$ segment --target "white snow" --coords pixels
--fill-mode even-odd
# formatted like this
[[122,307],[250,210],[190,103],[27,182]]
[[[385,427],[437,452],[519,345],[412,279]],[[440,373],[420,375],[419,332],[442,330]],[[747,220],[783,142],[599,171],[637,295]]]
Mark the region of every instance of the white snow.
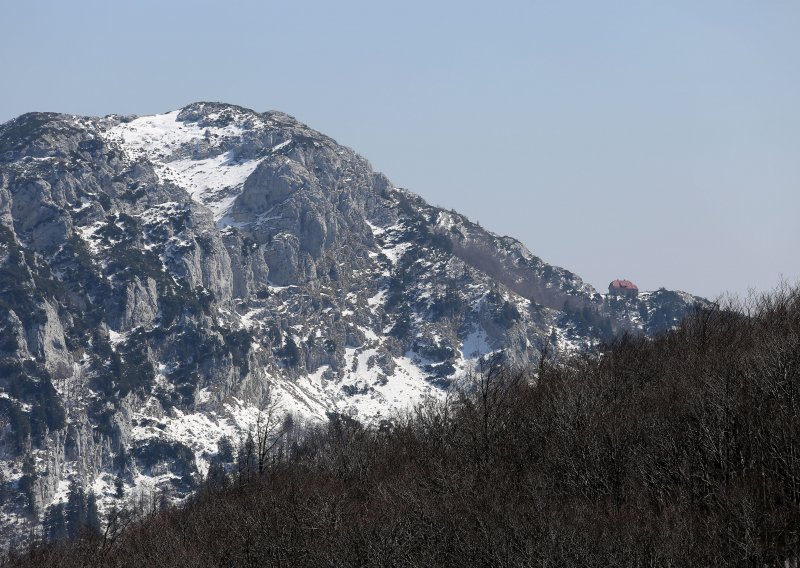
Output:
[[92,254],[98,254],[101,248],[101,241],[96,237],[95,233],[103,227],[104,223],[101,221],[97,221],[91,225],[80,227],[75,227],[75,230],[80,237],[86,244]]
[[235,162],[232,155],[228,152],[211,158],[199,160],[191,159],[176,160],[163,165],[159,172],[163,180],[172,182],[188,191],[193,200],[206,206],[211,210],[216,221],[222,219],[228,211],[236,198],[240,195],[242,187],[245,181],[259,164],[259,160],[252,160],[239,163]]
[[280,143],[273,147],[272,146],[271,152],[275,152],[279,151],[289,145],[292,141],[292,139],[289,139],[285,141]]
[[391,263],[396,265],[398,261],[408,249],[412,247],[412,243],[404,242],[390,247],[386,247],[381,249],[382,253],[391,261]]
[[481,328],[480,328],[470,333],[464,340],[461,350],[463,359],[471,359],[478,358],[492,351],[492,350],[487,341],[487,333]]
[[239,318],[243,326],[247,329],[251,329],[259,324],[252,319],[259,314],[263,313],[266,310],[263,308],[254,308],[256,309],[251,309],[246,313]]
[[373,296],[367,299],[367,303],[370,307],[374,314],[376,309],[384,305],[388,294],[388,291],[384,289],[379,291]]
[[[164,114],[141,117],[111,128],[104,134],[107,139],[120,143],[131,162],[143,156],[152,163],[161,182],[171,182],[185,189],[195,201],[209,208],[217,221],[221,220],[230,209],[233,202],[241,193],[243,184],[260,163],[260,159],[237,161],[230,151],[224,152],[217,145],[221,139],[240,137],[244,131],[234,123],[223,127],[201,126],[194,123],[177,121],[180,110]],[[217,150],[216,154],[203,158],[193,158],[192,153],[204,145],[210,145]],[[211,136],[215,137],[213,143],[209,141]]]
[[109,339],[112,347],[116,348],[116,346],[126,340],[126,335],[122,333],[117,332],[113,330],[109,329]]

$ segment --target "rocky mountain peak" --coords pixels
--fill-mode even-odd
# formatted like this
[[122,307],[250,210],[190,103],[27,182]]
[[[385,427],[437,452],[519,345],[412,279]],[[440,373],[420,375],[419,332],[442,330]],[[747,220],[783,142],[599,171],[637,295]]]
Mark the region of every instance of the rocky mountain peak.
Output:
[[0,486],[18,496],[0,504],[0,528],[36,525],[75,483],[96,492],[101,510],[157,490],[178,501],[189,493],[212,462],[224,459],[223,448],[251,428],[266,403],[301,420],[322,420],[332,411],[373,422],[428,397],[444,397],[449,387],[482,360],[501,358],[511,365],[534,365],[543,351],[589,350],[620,332],[657,333],[674,325],[701,298],[663,290],[631,297],[602,296],[572,272],[546,263],[513,238],[494,235],[456,212],[438,209],[374,171],[365,158],[280,112],[259,113],[233,105],[199,102],[158,116],[94,118],[44,113],[28,114],[0,126],[0,416],[7,426],[0,468]]

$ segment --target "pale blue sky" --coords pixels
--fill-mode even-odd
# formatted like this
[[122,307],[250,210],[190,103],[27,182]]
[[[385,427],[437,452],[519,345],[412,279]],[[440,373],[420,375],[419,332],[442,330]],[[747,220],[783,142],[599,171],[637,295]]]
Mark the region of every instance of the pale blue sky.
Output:
[[148,114],[170,110],[198,100],[221,100],[260,110],[283,110],[362,153],[398,185],[409,188],[435,204],[459,210],[494,231],[519,238],[545,260],[569,268],[602,289],[615,277],[628,277],[644,288],[678,288],[713,297],[725,291],[772,288],[782,274],[792,282],[800,278],[800,2],[793,0],[548,1],[544,2],[368,2],[240,1],[218,2],[3,1],[0,10],[0,122],[32,109],[85,114]]

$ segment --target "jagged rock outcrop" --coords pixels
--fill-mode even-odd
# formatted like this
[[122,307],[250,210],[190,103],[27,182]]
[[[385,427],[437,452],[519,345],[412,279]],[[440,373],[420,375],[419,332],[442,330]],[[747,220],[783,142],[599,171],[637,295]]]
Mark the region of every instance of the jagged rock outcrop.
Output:
[[663,290],[628,299],[602,296],[573,273],[545,263],[512,238],[491,234],[455,212],[441,210],[391,183],[354,152],[280,112],[259,113],[231,105],[198,103],[158,116],[93,118],[43,113],[26,114],[0,128],[0,530],[16,536],[42,519],[50,505],[64,499],[72,480],[97,493],[102,511],[116,502],[157,490],[177,499],[189,493],[218,450],[223,436],[235,440],[254,420],[268,393],[286,411],[315,420],[334,410],[372,421],[427,396],[439,396],[479,359],[500,354],[511,364],[532,365],[545,345],[560,350],[588,348],[620,331],[656,333],[674,325],[699,298]]

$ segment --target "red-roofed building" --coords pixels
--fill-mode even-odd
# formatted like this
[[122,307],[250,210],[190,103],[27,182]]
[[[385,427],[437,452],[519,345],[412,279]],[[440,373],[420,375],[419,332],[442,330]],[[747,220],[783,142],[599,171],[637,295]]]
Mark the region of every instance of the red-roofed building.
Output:
[[637,297],[639,291],[637,286],[629,280],[623,279],[616,279],[610,283],[608,288],[609,294],[618,296]]

